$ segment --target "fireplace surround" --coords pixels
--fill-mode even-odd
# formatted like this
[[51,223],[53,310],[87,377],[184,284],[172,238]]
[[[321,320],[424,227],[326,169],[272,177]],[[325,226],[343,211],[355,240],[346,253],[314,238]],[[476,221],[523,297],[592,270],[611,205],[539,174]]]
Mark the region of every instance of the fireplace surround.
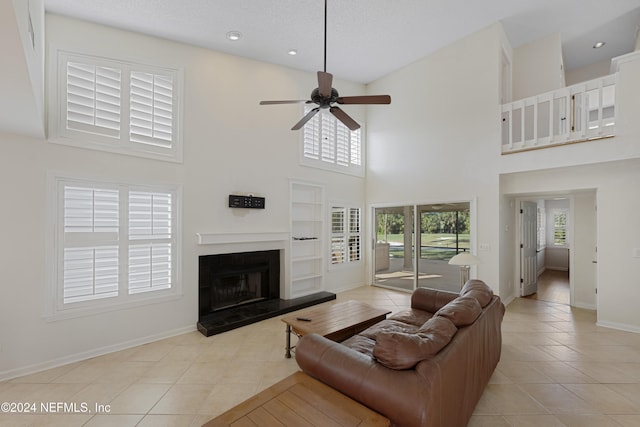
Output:
[[[284,269],[289,237],[288,233],[236,233],[220,234],[198,233],[198,244],[203,247],[203,254],[199,256],[199,300],[197,329],[205,336],[210,336],[263,320],[321,303],[337,299],[335,294],[323,291],[295,298],[289,296],[286,274]],[[248,256],[249,262],[242,268],[237,265],[238,255],[244,252],[254,254]],[[211,265],[208,261],[212,255],[225,262],[231,260],[231,265],[221,268],[218,260]],[[214,293],[211,286],[214,280],[218,281],[222,286]],[[267,260],[259,259],[266,255]]]
[[266,251],[258,251],[199,256],[199,316],[202,317],[216,311],[266,300],[279,298],[280,276],[280,250],[270,250]]

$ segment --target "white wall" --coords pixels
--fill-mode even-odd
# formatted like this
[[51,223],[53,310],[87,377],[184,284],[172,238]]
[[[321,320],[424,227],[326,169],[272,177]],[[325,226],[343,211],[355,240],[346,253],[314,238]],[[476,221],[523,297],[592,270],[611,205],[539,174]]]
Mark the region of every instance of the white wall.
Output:
[[[48,40],[51,46],[160,65],[184,67],[184,163],[178,164],[81,149],[49,143],[43,139],[0,133],[0,181],[3,195],[0,216],[2,244],[0,251],[3,291],[0,316],[0,379],[17,375],[194,329],[197,319],[197,256],[210,250],[196,243],[196,233],[256,232],[289,231],[289,179],[298,179],[324,184],[327,200],[347,200],[364,206],[364,179],[300,166],[299,157],[300,133],[289,130],[303,114],[300,106],[258,106],[259,99],[305,99],[316,85],[316,75],[167,41],[56,16],[47,16]],[[183,186],[182,297],[174,301],[73,319],[48,322],[43,319],[45,289],[50,280],[50,268],[46,262],[50,241],[47,228],[50,218],[47,209],[47,174],[56,173],[147,183],[169,183]],[[325,282],[329,291],[360,285],[366,281],[363,265],[328,271]],[[240,211],[227,208],[227,195],[236,192],[249,192],[266,197],[266,210]],[[344,94],[362,95],[366,89],[361,85],[338,80],[333,83]],[[348,110],[356,119],[364,120],[364,109],[350,106]]]
[[477,241],[471,245],[485,245],[489,249],[476,252],[483,262],[477,268],[477,276],[485,281],[497,291],[499,286],[498,269],[500,238],[498,217],[499,199],[496,151],[499,147],[500,136],[499,107],[499,76],[501,48],[504,34],[500,25],[494,25],[455,43],[440,51],[370,84],[369,93],[389,93],[392,97],[391,106],[372,108],[368,111],[368,151],[367,204],[383,203],[399,205],[477,199]]
[[610,75],[611,61],[609,60],[604,60],[587,66],[570,70],[566,70],[566,85],[569,86],[594,79],[600,77]]
[[513,100],[518,100],[560,88],[565,86],[560,33],[555,33],[513,49]]

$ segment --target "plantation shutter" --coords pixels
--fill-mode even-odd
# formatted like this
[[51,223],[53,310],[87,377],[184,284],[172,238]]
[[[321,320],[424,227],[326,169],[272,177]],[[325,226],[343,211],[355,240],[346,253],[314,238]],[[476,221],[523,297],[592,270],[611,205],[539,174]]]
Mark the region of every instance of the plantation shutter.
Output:
[[555,212],[553,217],[554,221],[554,245],[566,245],[567,241],[567,215],[565,211]]
[[130,133],[129,138],[133,142],[158,146],[165,148],[171,148],[173,140],[173,80],[171,75],[156,74],[136,71],[132,71],[130,75]]
[[118,274],[119,268],[118,245],[119,217],[119,195],[117,190],[80,187],[68,185],[63,190],[63,228],[64,240],[62,290],[64,303],[76,302],[118,296]]
[[336,163],[342,166],[349,166],[351,153],[350,152],[350,136],[351,132],[345,125],[338,121],[337,121],[336,132]]
[[68,61],[66,69],[66,124],[67,128],[115,138],[120,138],[121,90],[121,71],[113,68],[84,63]]
[[[303,128],[303,155],[308,158],[319,160],[320,154],[320,118],[323,113],[317,113],[312,119],[307,122]],[[310,107],[306,107],[303,114],[307,114],[311,109]]]
[[351,164],[360,166],[361,164],[362,153],[361,144],[361,131],[359,128],[358,130],[350,132],[350,162]]
[[345,217],[346,215],[345,208],[339,207],[333,207],[331,210],[331,229],[332,233],[331,242],[331,264],[337,264],[345,262],[346,248],[346,242],[344,234],[345,230]]
[[360,208],[349,208],[348,222],[349,232],[349,240],[348,251],[349,261],[356,261],[360,260]]
[[171,288],[172,280],[172,197],[171,193],[129,191],[129,253],[128,290],[130,294]]
[[327,112],[325,114],[325,110],[320,111],[321,119],[321,159],[326,162],[335,163],[336,155],[336,121],[334,117]]

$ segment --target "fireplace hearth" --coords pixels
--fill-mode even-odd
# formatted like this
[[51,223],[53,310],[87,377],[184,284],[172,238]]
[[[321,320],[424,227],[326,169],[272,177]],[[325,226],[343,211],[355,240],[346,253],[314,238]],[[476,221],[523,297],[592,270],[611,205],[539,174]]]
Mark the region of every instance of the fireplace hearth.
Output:
[[199,311],[198,330],[206,336],[209,336],[292,311],[335,299],[335,293],[321,292],[299,298],[284,300],[280,298],[280,250],[259,251],[199,256]]

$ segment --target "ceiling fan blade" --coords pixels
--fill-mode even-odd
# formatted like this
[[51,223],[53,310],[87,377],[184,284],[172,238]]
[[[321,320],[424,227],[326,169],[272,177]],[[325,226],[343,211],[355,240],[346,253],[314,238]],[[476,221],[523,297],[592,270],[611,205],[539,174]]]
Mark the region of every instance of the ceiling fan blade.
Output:
[[297,123],[290,129],[292,130],[297,130],[301,128],[314,116],[319,112],[320,109],[321,108],[317,107],[313,109],[308,113]]
[[260,101],[259,105],[268,105],[285,104],[304,103],[310,101],[304,100],[282,100],[278,101]]
[[338,97],[336,102],[340,104],[391,104],[391,97],[388,95],[370,95],[368,96],[356,96]]
[[348,128],[352,131],[354,131],[360,128],[360,125],[348,115],[348,114],[338,107],[331,107],[330,112]]
[[323,97],[329,98],[331,96],[332,88],[332,83],[333,75],[329,73],[321,71],[317,71],[318,81],[318,86],[319,94]]

